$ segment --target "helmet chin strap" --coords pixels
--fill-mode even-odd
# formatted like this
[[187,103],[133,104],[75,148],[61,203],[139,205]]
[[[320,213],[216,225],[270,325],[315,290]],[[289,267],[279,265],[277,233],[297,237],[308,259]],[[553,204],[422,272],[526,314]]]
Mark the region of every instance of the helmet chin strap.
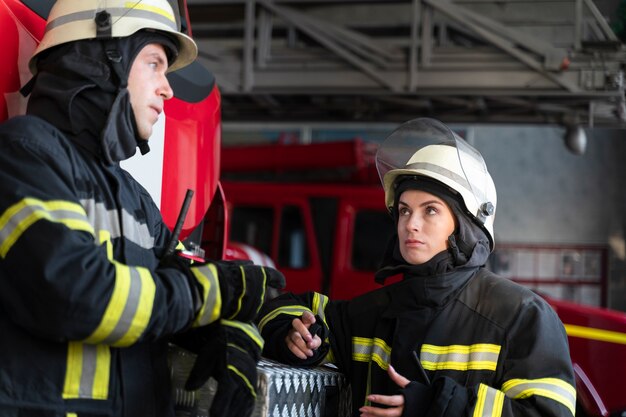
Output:
[[150,150],[148,140],[138,140],[137,143],[137,145],[141,154],[142,155],[143,155],[147,154]]

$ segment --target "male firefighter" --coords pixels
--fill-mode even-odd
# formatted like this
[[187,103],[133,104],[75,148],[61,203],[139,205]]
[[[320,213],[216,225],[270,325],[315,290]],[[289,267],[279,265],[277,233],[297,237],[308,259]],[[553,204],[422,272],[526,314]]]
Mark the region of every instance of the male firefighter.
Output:
[[0,409],[2,417],[172,416],[174,412],[167,362],[168,340],[179,335],[200,354],[187,386],[195,389],[213,375],[219,383],[212,410],[214,415],[248,415],[255,395],[256,365],[263,342],[251,323],[261,305],[266,285],[284,286],[284,278],[277,270],[221,261],[191,265],[177,255],[163,256],[171,235],[149,195],[118,163],[134,154],[137,147],[144,148],[166,100],[174,95],[165,74],[190,64],[198,54],[195,41],[179,31],[171,5],[165,0],[124,1],[120,0],[59,0],[52,8],[41,43],[29,62],[34,78],[26,115],[12,118],[0,126]]

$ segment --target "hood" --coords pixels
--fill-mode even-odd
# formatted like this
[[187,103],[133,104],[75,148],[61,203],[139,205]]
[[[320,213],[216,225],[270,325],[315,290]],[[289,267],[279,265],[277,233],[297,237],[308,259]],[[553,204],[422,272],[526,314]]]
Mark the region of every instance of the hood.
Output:
[[104,40],[80,40],[61,45],[44,52],[37,62],[37,74],[32,82],[32,89],[26,113],[40,117],[57,127],[79,146],[110,165],[134,156],[138,145],[144,154],[149,150],[146,140],[139,139],[127,87],[128,78],[133,61],[142,48],[150,43],[158,43],[164,45],[167,51],[174,51],[176,46],[167,36],[157,33],[141,31],[129,37]]
[[403,274],[405,278],[412,277],[425,277],[444,274],[461,267],[476,267],[485,265],[490,253],[489,239],[483,230],[472,219],[467,212],[458,194],[439,182],[425,177],[410,177],[398,184],[392,216],[396,225],[398,220],[397,210],[398,200],[403,191],[410,189],[416,189],[426,191],[444,200],[451,209],[456,219],[456,226],[453,234],[448,237],[448,249],[436,255],[424,264],[412,265],[406,262],[401,255],[397,231],[393,236],[387,247],[381,268],[375,275],[375,280],[382,284],[386,278],[398,274]]

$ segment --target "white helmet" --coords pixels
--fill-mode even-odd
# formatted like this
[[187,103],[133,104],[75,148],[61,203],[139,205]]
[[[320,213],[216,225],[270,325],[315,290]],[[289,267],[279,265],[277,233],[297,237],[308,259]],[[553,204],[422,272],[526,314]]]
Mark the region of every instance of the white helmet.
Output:
[[391,212],[396,197],[395,191],[400,176],[422,176],[434,179],[460,194],[468,214],[487,233],[492,251],[495,243],[493,229],[497,200],[495,185],[480,153],[441,122],[428,118],[420,118],[406,122],[389,135],[381,145],[376,156],[377,169],[385,192],[385,204]]
[[57,0],[51,10],[48,18],[44,35],[39,45],[30,60],[29,67],[32,73],[36,73],[36,60],[38,55],[49,48],[69,42],[86,39],[127,37],[143,29],[152,30],[165,33],[178,41],[178,55],[168,68],[168,72],[181,68],[193,62],[197,55],[197,45],[191,38],[179,31],[176,17],[171,6],[167,0]]

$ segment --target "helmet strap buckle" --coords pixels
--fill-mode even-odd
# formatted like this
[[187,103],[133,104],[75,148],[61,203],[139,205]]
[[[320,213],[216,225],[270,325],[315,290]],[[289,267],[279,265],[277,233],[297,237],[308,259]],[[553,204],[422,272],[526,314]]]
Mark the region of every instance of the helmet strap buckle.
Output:
[[494,205],[490,202],[484,202],[480,207],[476,217],[480,222],[484,224],[488,216],[491,216],[495,213],[495,209]]
[[96,39],[108,38],[112,38],[112,28],[111,15],[106,10],[102,10],[96,14],[94,19],[96,24]]

